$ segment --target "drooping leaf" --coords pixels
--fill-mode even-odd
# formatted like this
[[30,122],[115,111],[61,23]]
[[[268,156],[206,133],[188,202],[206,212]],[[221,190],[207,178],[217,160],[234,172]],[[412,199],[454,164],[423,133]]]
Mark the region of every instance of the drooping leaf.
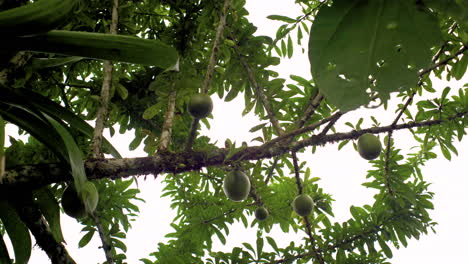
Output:
[[28,229],[20,219],[13,207],[7,202],[3,200],[0,200],[0,218],[4,226],[12,244],[15,256],[15,263],[20,264],[27,264],[29,260],[31,253],[32,246],[31,243],[31,238]]
[[80,193],[83,186],[87,179],[84,167],[83,157],[81,151],[74,140],[72,136],[64,126],[53,119],[53,118],[46,116],[50,123],[51,123],[62,139],[64,143],[69,157],[69,161],[71,168],[71,172],[74,179],[75,186],[78,193]]
[[[94,128],[85,121],[80,118],[68,109],[63,107],[47,98],[39,94],[26,89],[15,89],[15,93],[10,92],[1,90],[9,93],[9,97],[17,96],[17,101],[26,100],[31,104],[44,113],[49,115],[58,121],[62,120],[68,123],[72,127],[76,129],[84,134],[90,138],[92,138],[94,132]],[[111,154],[115,158],[122,158],[120,154],[112,145],[107,139],[103,138],[103,148],[105,152]]]
[[432,56],[431,48],[438,45],[442,39],[436,18],[432,15],[428,9],[416,5],[414,1],[398,0],[336,0],[331,7],[322,7],[312,25],[309,43],[309,56],[312,74],[317,85],[328,100],[342,110],[351,110],[368,103],[371,97],[367,90],[377,94],[382,101],[387,101],[391,92],[416,86],[418,79],[418,71],[430,65]]

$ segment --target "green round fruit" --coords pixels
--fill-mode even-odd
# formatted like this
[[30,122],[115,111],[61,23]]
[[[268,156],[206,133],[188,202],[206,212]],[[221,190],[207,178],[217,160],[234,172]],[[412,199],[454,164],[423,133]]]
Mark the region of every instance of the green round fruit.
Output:
[[228,173],[225,177],[223,183],[223,189],[226,196],[230,199],[234,201],[242,201],[246,199],[249,195],[251,186],[249,178],[240,170],[235,170]]
[[213,103],[209,95],[203,94],[194,94],[190,99],[188,106],[188,110],[191,115],[195,118],[200,119],[209,116],[213,109]]
[[310,214],[311,213],[314,206],[314,202],[310,196],[306,194],[301,194],[296,197],[293,202],[293,209],[298,215],[302,216],[306,216]]
[[63,209],[66,214],[74,218],[81,218],[85,216],[86,216],[86,212],[85,207],[82,201],[78,195],[75,189],[72,185],[69,185],[65,190],[62,196],[61,203]]
[[382,149],[382,146],[378,138],[372,134],[367,133],[360,136],[357,143],[358,149],[359,154],[365,159],[369,160],[373,160],[379,156]]
[[269,215],[269,214],[268,210],[264,207],[258,207],[255,211],[255,216],[257,220],[262,221],[266,219]]

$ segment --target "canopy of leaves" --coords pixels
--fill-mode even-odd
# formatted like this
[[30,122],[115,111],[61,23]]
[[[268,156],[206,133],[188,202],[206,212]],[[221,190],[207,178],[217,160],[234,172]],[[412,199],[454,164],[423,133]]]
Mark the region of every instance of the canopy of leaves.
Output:
[[[164,193],[177,213],[166,243],[159,243],[148,256],[142,256],[142,263],[386,263],[393,256],[392,247],[406,246],[409,240],[425,234],[435,226],[430,214],[433,195],[420,170],[428,160],[438,158],[433,149],[439,148],[446,159],[458,154],[456,144],[464,138],[468,120],[468,87],[437,90],[428,75],[460,80],[468,68],[468,30],[465,0],[450,1],[440,0],[404,1],[377,0],[295,1],[303,12],[295,18],[273,13],[269,18],[282,23],[274,37],[256,35],[256,27],[248,20],[245,0],[220,1],[152,0],[119,1],[117,36],[107,36],[112,22],[112,1],[79,1],[73,15],[58,28],[35,36],[14,36],[5,41],[0,52],[0,114],[3,120],[19,127],[20,134],[32,135],[25,141],[10,136],[10,146],[0,153],[0,233],[12,239],[13,251],[9,252],[0,238],[0,262],[27,263],[31,252],[30,232],[54,263],[74,263],[66,250],[59,217],[59,201],[66,185],[73,181],[77,187],[92,179],[100,196],[95,214],[78,220],[83,226],[79,247],[85,247],[97,233],[102,238],[106,255],[111,255],[115,263],[125,263],[128,245],[123,242],[133,221],[138,215],[139,190],[125,177],[152,174],[163,178]],[[365,133],[380,134],[384,147],[379,157],[371,162],[364,187],[375,189],[374,201],[368,205],[350,207],[351,218],[343,222],[334,222],[333,198],[320,185],[319,178],[313,177],[307,163],[298,159],[297,153],[311,150],[320,154],[320,145],[337,142],[339,150]],[[197,132],[199,120],[193,120],[186,109],[189,97],[201,92],[229,101],[239,97],[244,98],[243,114],[254,113],[261,121],[250,130],[262,133],[253,143],[236,145],[235,139],[227,140],[223,148]],[[85,121],[97,121],[101,101],[101,87],[105,79],[102,60],[114,61],[106,126],[112,136],[117,132],[134,134],[128,149],[135,150],[141,145],[149,157],[124,158],[104,139],[102,151],[114,157],[93,158],[90,149],[94,129]],[[232,169],[242,169],[249,178],[252,188],[246,201],[235,203],[226,198],[222,189],[223,177]],[[399,101],[393,123],[383,124],[370,112],[356,122],[347,117],[349,111],[380,99],[384,109],[391,94]],[[235,222],[258,229],[255,245],[244,243],[225,253],[212,248],[215,237],[224,244]],[[292,75],[284,79],[272,68],[301,51],[309,53],[312,77]],[[312,213],[304,218],[294,214],[291,203],[300,192],[310,195],[315,203]],[[280,247],[269,234],[276,226],[284,232],[301,231],[302,242]],[[410,130],[415,141],[406,155],[393,144],[393,131]],[[267,207],[270,216],[264,221],[256,221],[252,215],[257,206]],[[0,17],[3,12],[31,1],[0,1]],[[337,121],[346,124],[352,131],[337,131]],[[205,127],[210,127],[210,118],[200,120]],[[373,127],[361,127],[365,120]]]

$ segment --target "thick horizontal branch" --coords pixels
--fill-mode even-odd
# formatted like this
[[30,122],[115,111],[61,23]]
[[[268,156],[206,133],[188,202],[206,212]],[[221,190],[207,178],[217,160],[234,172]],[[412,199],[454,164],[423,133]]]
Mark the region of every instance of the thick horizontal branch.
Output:
[[[160,153],[152,157],[147,157],[116,159],[89,159],[85,161],[86,172],[89,179],[109,178],[111,179],[141,175],[168,173],[177,173],[200,170],[205,167],[212,166],[226,165],[225,159],[229,151],[225,148],[220,148],[208,153],[199,151],[169,152]],[[353,140],[365,133],[377,134],[397,130],[437,125],[463,117],[468,111],[464,111],[444,120],[433,120],[421,122],[413,122],[391,126],[377,127],[348,132],[325,135],[321,134],[297,142],[289,143],[287,138],[274,144],[265,143],[264,145],[248,147],[231,156],[228,160],[258,160],[278,156],[291,151],[298,151],[309,146],[317,146],[347,140]],[[6,188],[26,185],[36,188],[53,183],[72,180],[69,167],[65,164],[52,163],[54,164],[43,164],[22,166],[6,171],[0,188]]]

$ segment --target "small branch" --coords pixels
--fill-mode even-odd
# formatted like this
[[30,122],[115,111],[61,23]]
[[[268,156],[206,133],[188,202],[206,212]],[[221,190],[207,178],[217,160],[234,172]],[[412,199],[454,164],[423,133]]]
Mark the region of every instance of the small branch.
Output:
[[48,256],[53,264],[76,264],[74,260],[69,255],[63,244],[56,241],[52,234],[48,224],[39,209],[34,203],[31,196],[22,192],[20,197],[15,197],[14,205],[20,218],[26,225],[34,236],[37,244]]
[[225,0],[224,3],[222,13],[220,17],[212,50],[209,62],[208,67],[204,80],[202,87],[202,93],[207,94],[209,89],[209,85],[213,75],[215,64],[216,66],[216,60],[218,49],[219,43],[225,27],[226,21],[227,12],[230,4],[230,0]]
[[298,119],[296,120],[295,125],[296,128],[300,128],[304,126],[304,125],[307,121],[315,112],[315,111],[320,104],[324,97],[323,96],[319,91],[315,96],[311,97],[309,103],[307,107],[304,111],[302,116]]
[[325,264],[323,258],[315,246],[315,240],[313,234],[312,235],[311,225],[307,217],[308,216],[302,218],[304,219],[306,226],[306,232],[309,237],[309,239],[311,243],[312,251],[314,256],[318,261],[321,264]]
[[[218,50],[219,43],[222,35],[223,35],[224,28],[226,23],[226,17],[230,2],[230,0],[225,0],[222,13],[218,25],[216,35],[214,42],[206,74],[203,83],[201,91],[202,93],[207,94],[209,89],[209,85],[213,75],[215,64],[216,66],[216,58]],[[186,151],[192,150],[191,149],[196,136],[197,128],[198,130],[199,119],[193,119],[191,127],[189,133],[189,137],[185,147]]]
[[172,128],[173,124],[175,109],[176,100],[177,92],[173,89],[169,95],[168,102],[168,107],[166,113],[165,112],[164,122],[160,138],[160,144],[158,148],[158,151],[167,151],[171,141]]
[[298,160],[296,152],[291,152],[292,157],[293,161],[294,170],[296,183],[298,189],[298,193],[299,195],[303,193],[303,186],[301,182],[300,175],[299,171]]
[[434,64],[428,68],[421,71],[418,74],[420,77],[424,75],[441,66],[445,65],[453,59],[464,53],[467,49],[468,51],[468,46],[466,45],[464,45],[459,51],[443,60],[435,64]]
[[107,262],[108,264],[114,263],[114,257],[112,251],[112,244],[108,236],[108,234],[104,229],[99,217],[98,218],[97,214],[92,214],[90,216],[94,222],[97,228],[101,241],[103,250],[104,250]]
[[[255,93],[262,103],[267,113],[268,117],[276,132],[280,135],[284,132],[275,116],[268,98],[265,94],[263,90],[256,81],[255,76],[252,70],[241,54],[239,48],[236,43],[234,47],[236,53],[241,63],[245,70],[246,70],[249,81],[251,85],[254,89]],[[231,38],[235,39],[234,37]]]
[[385,184],[388,194],[392,197],[394,197],[394,193],[392,188],[391,188],[389,176],[389,166],[390,158],[391,146],[393,131],[389,131],[388,133],[387,140],[387,146],[385,152],[385,156],[384,175],[383,179],[384,177]]
[[342,112],[338,112],[333,115],[327,118],[321,120],[315,123],[305,127],[298,129],[292,131],[288,133],[286,133],[273,139],[268,142],[267,142],[263,145],[273,145],[281,142],[287,140],[285,139],[290,139],[301,134],[312,131],[324,124],[331,121],[336,118],[344,114]]
[[278,161],[280,157],[278,156],[276,157],[275,157],[272,165],[265,180],[265,184],[267,185],[271,179],[273,175],[275,169],[277,165]]
[[193,143],[196,137],[196,134],[197,132],[200,119],[196,118],[195,117],[192,121],[191,128],[190,128],[188,140],[187,140],[185,148],[186,151],[190,151],[192,148]]
[[[97,116],[91,150],[91,155],[95,158],[103,158],[104,156],[101,150],[104,126],[107,119],[110,97],[110,89],[112,85],[113,62],[106,60],[103,67],[104,72],[103,81],[100,98],[100,105],[97,112]],[[103,233],[104,231],[100,219],[94,215],[92,217],[99,231],[101,240],[106,258],[108,264],[114,264],[114,256],[112,250],[112,244],[108,242],[107,235]],[[118,16],[119,0],[113,0],[112,19],[110,27],[110,34],[117,35]]]

